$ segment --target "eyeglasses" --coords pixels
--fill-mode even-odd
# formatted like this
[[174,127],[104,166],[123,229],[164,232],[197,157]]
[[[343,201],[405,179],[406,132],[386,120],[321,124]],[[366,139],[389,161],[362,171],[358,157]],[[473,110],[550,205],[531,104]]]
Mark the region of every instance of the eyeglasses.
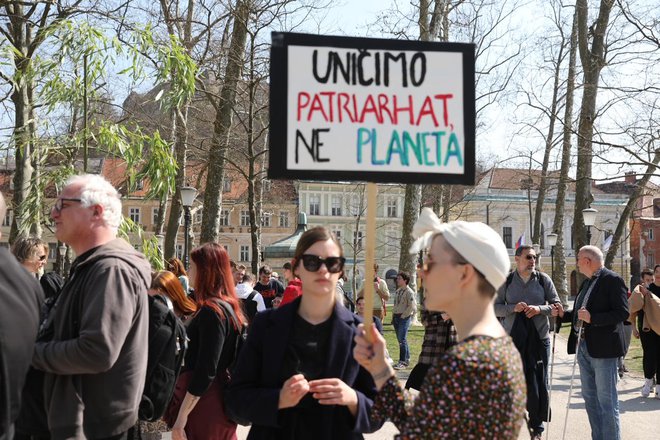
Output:
[[536,255],[527,255],[525,258],[528,260],[538,260],[538,256]]
[[41,263],[41,261],[45,261],[47,257],[47,255],[42,255],[38,257],[38,259]]
[[68,207],[63,205],[63,202],[67,201],[68,202],[76,202],[80,203],[82,200],[79,198],[58,198],[53,207],[54,210],[59,214],[64,209]]
[[345,257],[328,257],[324,259],[316,255],[303,254],[301,258],[302,264],[305,269],[311,272],[315,272],[319,270],[322,264],[325,264],[327,270],[331,273],[338,273],[342,271],[345,263]]

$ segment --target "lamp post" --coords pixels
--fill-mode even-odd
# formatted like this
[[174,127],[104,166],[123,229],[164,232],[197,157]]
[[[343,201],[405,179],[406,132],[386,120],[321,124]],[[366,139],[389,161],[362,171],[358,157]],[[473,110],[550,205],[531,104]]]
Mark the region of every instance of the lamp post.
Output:
[[161,261],[161,263],[164,263],[164,251],[163,253],[165,237],[163,234],[156,234],[155,237],[157,241],[158,250],[159,254],[159,258]]
[[65,258],[67,247],[63,244],[62,244],[58,246],[59,262],[58,270],[60,275],[64,278],[65,268]]
[[596,216],[598,212],[596,209],[590,207],[583,210],[582,209],[584,223],[587,228],[587,244],[591,244],[591,232],[590,228],[595,224]]
[[184,240],[184,266],[187,271],[189,268],[189,240],[191,217],[190,209],[194,201],[198,191],[193,187],[181,187],[180,192],[182,205],[184,208],[184,229],[185,233]]
[[551,249],[550,251],[551,259],[551,272],[553,280],[554,282],[554,248],[557,242],[558,236],[558,234],[554,233],[549,233],[546,238],[547,238],[547,242]]

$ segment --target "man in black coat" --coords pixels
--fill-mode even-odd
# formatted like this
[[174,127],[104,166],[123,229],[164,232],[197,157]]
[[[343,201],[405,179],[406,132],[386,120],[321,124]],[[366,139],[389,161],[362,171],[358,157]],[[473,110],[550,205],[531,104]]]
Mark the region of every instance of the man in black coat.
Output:
[[[35,278],[31,276],[5,248],[0,248],[0,298],[2,298],[2,307],[0,307],[0,440],[10,439],[14,437],[14,422],[19,412],[21,396],[27,371],[31,361],[39,323],[39,316],[43,295],[40,287]],[[6,213],[6,206],[3,198],[0,193],[0,218],[4,218]]]
[[583,284],[576,299],[574,309],[564,312],[560,305],[555,305],[552,314],[563,318],[563,322],[571,322],[572,329],[568,343],[568,354],[577,353],[583,395],[588,416],[592,431],[592,439],[608,439],[621,440],[618,398],[616,386],[618,378],[617,358],[625,353],[625,341],[623,323],[628,317],[627,287],[619,275],[604,267],[603,253],[596,246],[583,246],[577,256],[577,267],[588,278]]

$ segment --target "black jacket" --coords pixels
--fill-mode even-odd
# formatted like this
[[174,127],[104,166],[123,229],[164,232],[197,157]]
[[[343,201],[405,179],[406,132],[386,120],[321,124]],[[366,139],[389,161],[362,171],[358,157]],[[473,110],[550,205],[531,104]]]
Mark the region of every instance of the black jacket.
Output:
[[[278,402],[280,390],[283,384],[280,377],[282,365],[289,342],[291,328],[301,300],[301,297],[278,309],[271,309],[256,315],[250,329],[248,338],[242,349],[229,387],[226,391],[225,402],[238,417],[252,421],[248,439],[278,439],[283,434],[279,424]],[[372,424],[369,417],[376,389],[370,374],[358,365],[353,356],[354,338],[357,326],[362,320],[337,302],[332,320],[324,377],[340,379],[357,391],[358,407],[356,418],[352,418],[345,407],[329,406],[323,408],[323,424],[304,438],[317,439],[338,439],[363,438],[360,433],[376,431],[379,427]]]
[[[613,358],[625,355],[625,340],[623,328],[623,322],[629,317],[629,308],[627,298],[627,288],[622,278],[618,274],[604,267],[595,282],[596,283],[585,307],[591,313],[591,323],[584,325],[583,331],[589,355],[594,358]],[[574,355],[577,341],[577,328],[573,328],[569,337],[568,346],[568,353]],[[572,322],[573,314],[578,312],[574,310],[566,310],[561,322]]]
[[0,247],[0,298],[2,298],[2,307],[0,307],[0,439],[13,438],[13,424],[19,412],[22,391],[25,379],[31,360],[38,329],[41,305],[43,301],[43,295],[40,287],[36,279],[28,273],[6,249]]

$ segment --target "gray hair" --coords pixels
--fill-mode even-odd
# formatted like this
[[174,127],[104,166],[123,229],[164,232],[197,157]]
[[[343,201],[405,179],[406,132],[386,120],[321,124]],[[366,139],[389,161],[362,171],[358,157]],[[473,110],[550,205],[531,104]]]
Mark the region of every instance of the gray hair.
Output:
[[604,256],[602,252],[598,247],[591,245],[586,245],[582,247],[581,247],[579,251],[579,252],[583,252],[589,254],[595,260],[602,264],[603,262],[604,264]]
[[80,175],[72,176],[66,181],[65,186],[74,185],[80,185],[80,192],[81,206],[88,207],[95,205],[104,206],[103,217],[105,225],[116,233],[122,220],[122,207],[120,195],[116,189],[106,179],[99,175],[91,174],[84,174]]
[[48,251],[48,246],[46,242],[36,237],[29,237],[25,238],[20,238],[15,241],[11,249],[12,254],[16,257],[19,262],[22,263],[28,260],[36,258],[40,247],[46,252]]

